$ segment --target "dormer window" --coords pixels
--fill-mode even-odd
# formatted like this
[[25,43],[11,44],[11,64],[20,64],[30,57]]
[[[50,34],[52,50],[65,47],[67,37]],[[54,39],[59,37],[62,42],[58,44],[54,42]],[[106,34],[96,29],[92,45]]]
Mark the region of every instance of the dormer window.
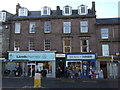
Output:
[[0,22],[5,22],[6,20],[6,12],[0,12]]
[[19,9],[18,17],[19,16],[28,16],[28,9],[23,7]]
[[46,6],[42,8],[41,15],[50,15],[51,13],[51,9],[48,7]]
[[78,7],[78,14],[80,15],[84,15],[88,14],[88,10],[87,7],[88,6],[82,5]]
[[72,7],[71,7],[67,5],[68,6],[63,7],[63,15],[71,15],[72,13]]

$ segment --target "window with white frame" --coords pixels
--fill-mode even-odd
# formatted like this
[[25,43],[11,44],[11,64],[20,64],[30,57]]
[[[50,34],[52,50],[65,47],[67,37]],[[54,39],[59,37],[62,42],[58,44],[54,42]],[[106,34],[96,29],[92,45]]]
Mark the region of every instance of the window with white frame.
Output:
[[72,13],[72,7],[68,6],[64,6],[66,7],[63,7],[63,15],[71,15]]
[[88,14],[88,10],[86,5],[82,5],[78,7],[78,14],[80,15],[84,15]]
[[43,7],[41,11],[41,15],[50,15],[51,13],[51,9],[49,7],[45,6],[46,7]]
[[101,38],[104,39],[108,39],[108,28],[102,28],[101,31]]
[[51,31],[51,22],[50,21],[46,21],[45,23],[44,21],[44,33],[50,33]]
[[63,22],[63,33],[71,33],[71,22]]
[[89,40],[80,40],[80,42],[81,52],[89,52]]
[[80,21],[80,32],[83,33],[88,33],[88,21]]
[[107,44],[103,44],[102,47],[102,56],[109,56],[109,45]]
[[63,39],[63,52],[66,53],[71,53],[71,40],[69,39]]
[[6,12],[0,12],[0,22],[5,22],[6,20]]
[[21,25],[19,22],[16,22],[15,25],[15,33],[20,33],[20,29]]
[[18,9],[20,10],[18,11],[18,13],[19,11],[18,16],[28,16],[28,9],[23,7]]
[[46,51],[50,51],[50,40],[44,40],[44,50]]
[[29,51],[34,51],[35,49],[35,43],[34,39],[30,39],[32,40],[29,40]]
[[20,40],[14,40],[14,51],[20,51]]
[[29,33],[35,33],[36,25],[36,23],[34,22],[30,22],[30,28]]

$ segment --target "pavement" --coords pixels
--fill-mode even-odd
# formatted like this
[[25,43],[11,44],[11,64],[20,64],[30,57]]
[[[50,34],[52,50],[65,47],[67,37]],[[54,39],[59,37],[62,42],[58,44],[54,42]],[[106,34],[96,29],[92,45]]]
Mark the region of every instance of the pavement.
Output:
[[[95,90],[98,88],[102,89],[107,88],[105,89],[109,88],[110,90],[112,89],[116,90],[115,89],[119,90],[118,89],[120,82],[119,84],[118,79],[94,79],[82,78],[78,79],[62,78],[61,79],[55,78],[42,78],[42,87],[40,88],[47,88],[45,89],[52,88],[62,88],[60,89],[65,88],[74,88],[72,89],[80,88],[82,89],[83,88],[87,89],[92,88],[96,88]],[[15,88],[21,88],[26,90],[27,88],[31,89],[29,88],[34,88],[34,78],[32,77],[3,77],[2,82],[2,88],[3,88],[2,90],[10,89],[13,90]]]

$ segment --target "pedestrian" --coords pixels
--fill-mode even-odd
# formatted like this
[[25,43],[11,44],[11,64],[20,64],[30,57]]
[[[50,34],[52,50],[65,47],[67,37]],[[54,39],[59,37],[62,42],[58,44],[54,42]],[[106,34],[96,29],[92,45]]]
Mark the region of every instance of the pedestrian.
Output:
[[47,73],[47,72],[44,68],[41,72],[42,77],[46,77]]

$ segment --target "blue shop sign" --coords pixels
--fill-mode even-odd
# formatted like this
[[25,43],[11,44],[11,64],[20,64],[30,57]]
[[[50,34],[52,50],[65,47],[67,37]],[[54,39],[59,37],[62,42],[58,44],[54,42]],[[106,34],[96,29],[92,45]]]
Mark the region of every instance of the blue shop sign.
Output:
[[81,60],[79,61],[86,60],[91,61],[91,60],[95,61],[96,59],[96,54],[66,54],[66,60],[69,61],[74,61],[72,60],[76,61]]
[[55,53],[51,52],[11,52],[13,53],[9,53],[9,59],[10,59],[14,60],[12,59],[18,60],[25,59],[23,60],[37,61],[54,61],[55,59]]

